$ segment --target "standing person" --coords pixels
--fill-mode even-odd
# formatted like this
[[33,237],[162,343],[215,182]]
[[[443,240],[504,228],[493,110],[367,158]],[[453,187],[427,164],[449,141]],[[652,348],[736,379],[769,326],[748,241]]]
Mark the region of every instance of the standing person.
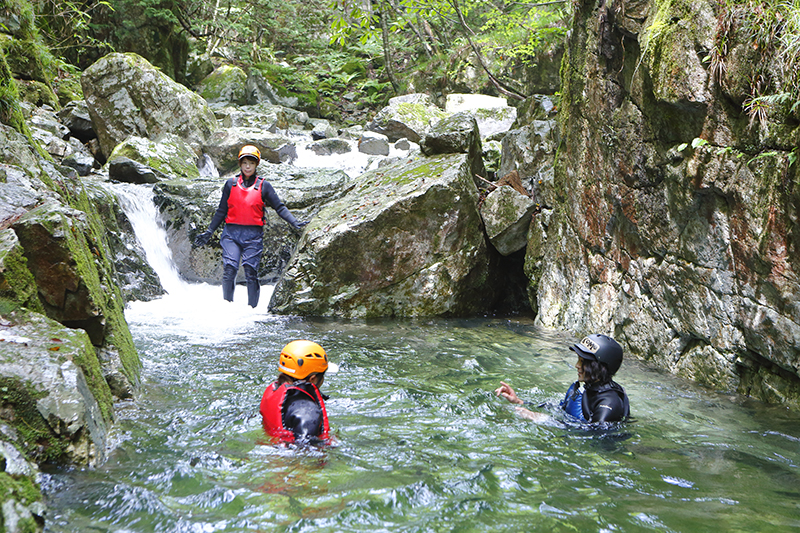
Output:
[[254,308],[259,304],[260,286],[257,273],[263,251],[263,229],[266,204],[271,207],[294,228],[301,229],[308,222],[298,222],[282,202],[271,185],[262,177],[255,174],[260,161],[260,151],[253,145],[244,145],[239,152],[238,157],[241,172],[236,176],[227,180],[223,188],[222,197],[218,207],[207,230],[197,236],[194,242],[195,246],[202,246],[208,243],[213,233],[222,222],[226,224],[220,239],[220,244],[223,251],[223,298],[227,301],[233,301],[236,274],[241,260],[244,269],[248,293],[248,305]]
[[260,404],[260,411],[265,432],[272,437],[283,442],[294,442],[327,441],[329,437],[329,426],[324,400],[328,398],[319,391],[324,381],[325,373],[330,367],[335,371],[335,365],[328,362],[327,354],[319,344],[306,340],[296,340],[287,344],[281,351],[278,366],[279,373],[277,379],[266,388]]
[[[593,334],[584,338],[581,342],[570,347],[578,356],[575,366],[578,373],[578,380],[570,386],[560,406],[565,412],[583,422],[590,423],[615,422],[626,419],[630,414],[628,397],[623,387],[611,379],[621,366],[623,358],[623,348],[611,337],[601,334]],[[501,382],[501,386],[495,390],[495,394],[515,404],[525,404],[506,382]],[[541,422],[549,418],[546,414],[531,411],[523,407],[517,407],[519,414],[530,420]],[[582,391],[581,382],[585,384]]]

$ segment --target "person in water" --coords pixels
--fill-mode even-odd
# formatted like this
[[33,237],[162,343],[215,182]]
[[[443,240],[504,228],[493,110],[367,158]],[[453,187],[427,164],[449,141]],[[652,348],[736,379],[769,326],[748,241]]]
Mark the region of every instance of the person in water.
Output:
[[324,381],[326,370],[336,371],[336,365],[329,362],[325,351],[319,344],[306,340],[296,340],[289,343],[282,349],[278,364],[279,373],[277,379],[266,388],[260,404],[260,411],[265,432],[278,441],[290,443],[323,442],[329,440],[329,426],[325,404],[326,397],[319,390]]
[[270,205],[276,213],[293,227],[299,230],[308,223],[297,221],[280,199],[271,185],[262,177],[255,173],[260,161],[260,151],[253,145],[244,145],[239,152],[238,157],[241,172],[234,177],[228,179],[223,187],[222,198],[207,230],[197,236],[194,242],[195,246],[202,246],[208,243],[212,235],[222,222],[226,224],[220,239],[223,255],[224,266],[222,287],[224,300],[233,301],[235,281],[241,259],[244,269],[248,293],[248,305],[254,308],[258,305],[260,294],[260,284],[257,273],[263,251],[263,231],[265,212],[265,206]]
[[[616,422],[626,419],[630,414],[628,397],[623,387],[611,379],[620,367],[623,359],[623,348],[611,337],[601,334],[593,334],[584,338],[581,342],[570,347],[578,356],[575,367],[578,373],[578,380],[570,386],[560,406],[566,413],[583,422],[590,423]],[[512,403],[522,405],[524,403],[507,383],[501,381],[501,386],[495,390],[496,395],[505,399]],[[517,407],[519,414],[527,419],[540,422],[549,419],[548,415],[531,411],[523,407]]]

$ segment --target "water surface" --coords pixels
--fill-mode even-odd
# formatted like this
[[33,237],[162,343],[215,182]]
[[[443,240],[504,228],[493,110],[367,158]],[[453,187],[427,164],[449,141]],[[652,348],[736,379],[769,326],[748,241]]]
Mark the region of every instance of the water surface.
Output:
[[[617,378],[628,390],[635,422],[613,431],[601,432],[526,422],[492,392],[502,378],[512,384],[523,398],[540,403],[556,403],[575,376],[569,336],[537,330],[528,319],[337,321],[274,317],[238,302],[224,305],[216,287],[190,287],[188,294],[129,306],[128,319],[144,363],[144,382],[138,400],[120,404],[116,446],[106,464],[96,469],[56,471],[45,482],[49,502],[48,531],[522,531],[777,531],[800,527],[799,416],[785,409],[718,394],[626,359]],[[262,392],[275,377],[277,356],[286,341],[309,338],[322,344],[340,368],[323,385],[335,443],[329,447],[297,449],[266,444],[257,410]]]

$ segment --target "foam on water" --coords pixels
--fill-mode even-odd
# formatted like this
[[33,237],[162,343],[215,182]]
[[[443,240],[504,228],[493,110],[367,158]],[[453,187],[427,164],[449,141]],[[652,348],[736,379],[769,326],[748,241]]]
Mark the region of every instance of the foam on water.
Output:
[[249,327],[257,320],[262,320],[268,315],[267,308],[273,287],[268,285],[262,286],[259,304],[255,309],[248,306],[246,287],[236,287],[233,303],[223,300],[220,286],[215,286],[204,283],[189,283],[182,279],[176,267],[168,244],[164,221],[154,204],[152,187],[126,184],[111,184],[112,188],[117,195],[134,228],[137,240],[145,252],[148,261],[158,276],[167,294],[155,300],[130,302],[126,309],[126,318],[129,324],[143,333],[152,328],[159,330],[160,334],[168,333],[202,343],[216,343],[231,339]]

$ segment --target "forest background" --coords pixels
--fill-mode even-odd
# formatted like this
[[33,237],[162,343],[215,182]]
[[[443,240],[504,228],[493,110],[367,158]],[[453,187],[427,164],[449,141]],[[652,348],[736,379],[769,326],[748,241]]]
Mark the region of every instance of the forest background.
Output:
[[[136,52],[177,81],[193,89],[217,64],[226,63],[259,70],[281,95],[298,97],[300,110],[344,124],[359,123],[394,96],[411,92],[427,92],[436,98],[454,92],[477,92],[508,97],[514,104],[533,92],[554,93],[570,5],[564,1],[527,3],[496,0],[378,0],[354,2],[350,0],[217,0],[212,2],[189,0],[111,0],[107,1],[3,0],[3,26],[18,25],[30,38],[1,43],[3,68],[10,69],[17,86],[0,87],[0,120],[21,130],[25,127],[14,106],[18,97],[38,105],[49,103],[56,108],[80,97],[80,72],[109,52]],[[528,78],[539,62],[546,63],[550,83],[529,82]]]

